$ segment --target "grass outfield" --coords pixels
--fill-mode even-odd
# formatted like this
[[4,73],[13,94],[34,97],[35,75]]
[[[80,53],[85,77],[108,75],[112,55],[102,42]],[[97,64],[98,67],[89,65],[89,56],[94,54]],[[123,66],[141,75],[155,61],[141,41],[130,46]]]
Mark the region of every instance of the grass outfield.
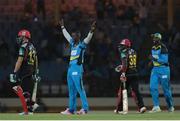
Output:
[[140,114],[135,112],[131,112],[125,115],[115,114],[113,112],[107,111],[92,111],[94,112],[90,112],[86,115],[61,115],[57,113],[37,113],[33,115],[21,116],[15,113],[0,113],[0,120],[180,120],[180,112],[178,111],[177,111],[173,113],[164,112],[156,113],[148,113]]

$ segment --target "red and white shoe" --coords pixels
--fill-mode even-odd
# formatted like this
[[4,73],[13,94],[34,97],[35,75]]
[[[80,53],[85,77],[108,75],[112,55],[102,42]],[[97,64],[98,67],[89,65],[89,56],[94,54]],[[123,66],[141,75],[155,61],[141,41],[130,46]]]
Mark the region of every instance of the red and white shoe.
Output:
[[79,115],[83,115],[87,114],[87,110],[82,109],[76,113]]
[[68,109],[70,108],[65,109],[67,110],[61,112],[61,114],[66,115],[71,115],[75,114]]

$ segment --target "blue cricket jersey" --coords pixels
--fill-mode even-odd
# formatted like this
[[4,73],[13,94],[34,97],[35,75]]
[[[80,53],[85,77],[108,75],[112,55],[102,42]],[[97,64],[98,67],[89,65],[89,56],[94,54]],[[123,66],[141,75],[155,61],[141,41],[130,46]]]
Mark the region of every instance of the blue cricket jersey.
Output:
[[74,44],[74,40],[72,38],[70,41],[71,51],[70,60],[69,64],[72,65],[72,64],[76,64],[80,65],[83,64],[84,60],[84,55],[87,44],[84,43],[84,41],[80,41],[77,45]]
[[168,58],[168,50],[166,46],[165,45],[161,43],[161,44],[157,46],[153,46],[152,49],[152,51],[151,52],[154,59],[153,60],[153,66],[157,67],[162,66],[168,66],[169,65]]

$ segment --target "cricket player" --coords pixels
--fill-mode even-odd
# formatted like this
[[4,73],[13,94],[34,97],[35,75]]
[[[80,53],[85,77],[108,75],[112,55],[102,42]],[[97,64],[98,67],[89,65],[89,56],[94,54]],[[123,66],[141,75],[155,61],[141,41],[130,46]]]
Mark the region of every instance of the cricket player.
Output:
[[173,112],[174,110],[172,95],[171,91],[170,82],[170,71],[168,59],[168,50],[166,46],[161,42],[162,37],[160,33],[154,33],[156,34],[152,34],[153,44],[153,46],[151,52],[150,58],[152,62],[153,66],[151,73],[150,82],[150,91],[152,96],[153,104],[154,106],[150,112],[160,112],[161,110],[159,106],[159,97],[158,88],[159,84],[161,84],[163,89],[165,98],[167,103],[168,110],[169,112]]
[[85,91],[83,86],[83,82],[82,78],[83,74],[83,69],[84,53],[87,45],[90,41],[93,35],[95,28],[96,24],[95,20],[93,23],[91,27],[91,29],[87,36],[84,40],[81,40],[81,34],[79,31],[75,32],[71,32],[73,33],[70,35],[65,28],[63,20],[61,20],[60,23],[63,35],[66,38],[70,45],[71,51],[69,66],[68,70],[67,79],[68,86],[69,92],[69,108],[68,108],[64,111],[60,113],[63,114],[74,114],[76,110],[76,99],[77,93],[79,93],[82,104],[82,109],[76,113],[79,114],[87,114],[89,108]]
[[14,91],[18,96],[19,97],[22,104],[23,110],[23,112],[18,115],[25,115],[32,114],[33,112],[38,106],[35,102],[34,100],[33,102],[31,98],[32,94],[34,85],[34,81],[38,81],[40,80],[38,66],[37,56],[35,47],[33,45],[30,40],[31,39],[31,35],[29,31],[24,29],[20,31],[19,31],[18,35],[17,42],[19,46],[19,50],[16,64],[14,70],[12,74],[10,74],[10,81],[12,85],[12,88]]
[[120,114],[125,114],[128,112],[123,111],[123,107],[122,103],[123,101],[122,96],[122,92],[123,84],[121,83],[125,82],[126,86],[125,88],[127,89],[131,89],[131,93],[138,107],[138,111],[141,113],[144,113],[146,110],[146,106],[145,108],[144,103],[141,95],[139,91],[138,82],[137,62],[137,55],[135,50],[131,48],[131,41],[128,39],[123,39],[120,43],[118,47],[118,48],[120,55],[121,61],[121,65],[117,66],[115,70],[121,73],[120,77],[121,85],[118,92],[118,98],[116,110],[114,110],[115,113]]

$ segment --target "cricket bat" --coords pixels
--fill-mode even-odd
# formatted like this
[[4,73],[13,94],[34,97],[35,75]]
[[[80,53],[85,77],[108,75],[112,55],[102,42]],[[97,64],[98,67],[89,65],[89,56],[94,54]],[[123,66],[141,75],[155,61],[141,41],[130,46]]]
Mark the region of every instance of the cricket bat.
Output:
[[126,82],[123,82],[123,88],[122,92],[123,102],[123,112],[128,112],[128,98],[126,86]]
[[34,82],[34,86],[33,90],[32,99],[33,102],[36,102],[37,89],[38,82],[36,82],[38,81]]

